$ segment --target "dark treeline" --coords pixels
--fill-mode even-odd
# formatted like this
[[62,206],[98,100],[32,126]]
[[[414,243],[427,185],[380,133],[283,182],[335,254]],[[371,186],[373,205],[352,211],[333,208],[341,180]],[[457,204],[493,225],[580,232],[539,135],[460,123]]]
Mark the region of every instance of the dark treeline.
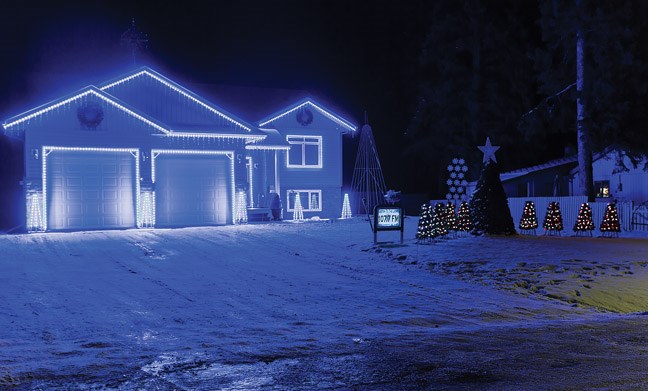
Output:
[[471,171],[473,180],[478,172],[480,157],[477,147],[489,136],[495,145],[502,145],[497,157],[504,170],[532,165],[577,152],[576,125],[576,37],[579,27],[583,34],[584,50],[584,87],[582,92],[586,113],[583,123],[589,133],[591,150],[596,151],[612,146],[626,151],[633,156],[648,151],[648,142],[643,125],[648,119],[648,111],[644,110],[648,88],[648,65],[646,56],[648,3],[638,0],[603,1],[585,0],[510,0],[494,1],[468,0],[463,2],[449,1],[435,2],[430,11],[429,29],[421,50],[418,68],[418,95],[411,107],[412,119],[407,132],[408,147],[405,153],[410,166],[416,168],[406,180],[418,190],[436,198],[445,194],[446,165],[454,156],[461,156],[474,163]]

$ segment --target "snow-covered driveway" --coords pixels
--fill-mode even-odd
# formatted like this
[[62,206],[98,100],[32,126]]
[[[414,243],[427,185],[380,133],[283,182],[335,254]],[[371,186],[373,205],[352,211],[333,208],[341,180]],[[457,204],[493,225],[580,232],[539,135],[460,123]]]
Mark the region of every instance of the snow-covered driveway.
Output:
[[[404,247],[390,244],[374,247],[366,221],[355,220],[296,224],[291,223],[163,230],[141,230],[0,236],[0,387],[53,387],[72,384],[76,388],[107,386],[115,388],[203,389],[334,388],[368,385],[389,387],[395,380],[347,372],[358,366],[379,365],[365,362],[371,354],[400,340],[409,347],[411,361],[419,341],[450,335],[479,335],[486,330],[533,327],[570,322],[600,322],[600,314],[559,301],[497,289],[497,285],[458,276],[450,267],[435,273],[434,263],[445,264],[451,260],[470,261],[472,256],[493,262],[513,251],[534,247],[516,238],[523,246],[516,250],[509,240],[499,245],[496,238],[464,238],[433,246],[417,246],[409,239]],[[579,251],[592,255],[591,250],[557,246],[556,252],[574,256],[556,259],[583,259]],[[609,246],[595,250],[596,255],[611,258],[616,252],[603,253]],[[625,259],[641,259],[644,247],[640,248]],[[406,237],[412,239],[415,219],[410,219]],[[551,249],[535,242],[533,254]],[[380,239],[395,239],[398,234],[385,232]],[[552,261],[552,253],[534,259]],[[331,373],[348,371],[339,378]]]

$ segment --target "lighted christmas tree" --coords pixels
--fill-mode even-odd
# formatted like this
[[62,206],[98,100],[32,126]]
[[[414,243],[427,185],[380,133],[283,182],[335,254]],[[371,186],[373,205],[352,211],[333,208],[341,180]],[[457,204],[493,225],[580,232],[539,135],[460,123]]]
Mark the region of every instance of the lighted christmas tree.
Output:
[[454,204],[450,202],[448,202],[446,206],[446,229],[449,231],[456,231],[457,229],[457,220],[456,209]]
[[592,214],[592,210],[588,203],[583,203],[580,207],[575,224],[573,229],[576,233],[576,235],[585,235],[592,236],[592,232],[595,227],[593,221]]
[[611,202],[607,204],[603,219],[600,226],[600,229],[604,236],[609,237],[618,237],[621,230],[619,217],[615,202]]
[[341,219],[348,219],[352,217],[348,193],[345,193],[344,196],[343,205],[341,215]]
[[502,185],[496,160],[494,153],[499,147],[492,146],[488,137],[485,146],[477,147],[485,153],[483,158],[484,166],[471,199],[470,206],[472,213],[472,219],[474,226],[472,232],[477,235],[485,234],[498,234],[511,235],[516,234],[515,228],[508,203],[508,199]]
[[525,204],[522,216],[519,223],[519,228],[522,233],[531,234],[535,234],[535,231],[538,227],[538,223],[535,205],[533,201],[526,201]]
[[432,207],[428,204],[423,204],[420,209],[420,214],[417,231],[416,237],[418,243],[429,243],[432,237]]
[[563,222],[559,204],[558,202],[550,202],[547,209],[545,217],[543,223],[543,227],[545,231],[545,235],[560,235],[560,233],[563,229]]
[[433,215],[431,225],[431,234],[433,238],[446,235],[448,234],[447,225],[447,210],[445,205],[441,203],[437,203],[433,210]]
[[293,220],[298,221],[304,220],[303,209],[300,198],[299,193],[295,193],[294,208]]
[[465,200],[460,204],[459,208],[456,226],[457,231],[466,232],[470,231],[472,228],[472,220],[471,220],[469,204]]

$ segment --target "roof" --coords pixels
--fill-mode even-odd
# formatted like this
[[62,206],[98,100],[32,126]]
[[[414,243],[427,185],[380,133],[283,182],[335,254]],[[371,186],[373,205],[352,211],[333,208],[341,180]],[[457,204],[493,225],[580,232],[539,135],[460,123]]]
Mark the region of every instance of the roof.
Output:
[[117,98],[100,90],[94,86],[89,86],[70,94],[66,95],[55,100],[39,106],[18,115],[5,120],[3,124],[5,131],[13,127],[58,108],[76,100],[81,99],[89,95],[92,95],[117,108],[123,111],[127,114],[153,127],[163,133],[169,133],[168,126],[142,113],[137,112],[137,110],[131,106]]
[[510,171],[500,174],[501,181],[505,181],[509,180],[543,170],[552,168],[564,165],[576,163],[577,161],[577,156],[575,155],[573,156],[565,157],[557,159],[552,160],[538,165],[522,168]]
[[289,145],[285,138],[275,129],[271,128],[260,128],[259,130],[265,134],[266,138],[261,141],[251,145],[247,145],[245,149],[260,149],[285,150],[289,149]]
[[330,119],[339,124],[347,131],[353,131],[358,128],[354,123],[353,117],[320,96],[316,96],[305,90],[300,90],[251,86],[245,86],[214,84],[193,84],[197,90],[237,112],[246,118],[262,127],[267,126],[276,117],[280,117],[301,108],[305,104],[315,105],[315,108]]
[[[124,100],[129,101],[140,110],[165,122],[173,129],[179,131],[190,129],[194,131],[209,132],[225,130],[229,132],[239,130],[252,131],[252,125],[162,75],[147,67],[142,67],[136,70],[104,83],[99,86],[101,90],[106,91]],[[142,95],[155,95],[157,99],[141,99]],[[189,122],[187,117],[192,118]],[[220,126],[216,125],[220,122]]]
[[[91,94],[153,127],[164,134],[183,137],[187,136],[228,137],[245,138],[249,141],[258,141],[265,138],[265,134],[249,123],[240,119],[147,67],[141,67],[117,78],[101,84],[88,86],[80,90],[51,101],[5,120],[3,124],[6,133],[19,133],[22,129],[15,131],[9,130],[13,127],[29,122],[29,120]],[[148,94],[154,93],[165,101],[153,104],[146,99],[141,99]],[[179,112],[191,120],[181,122]],[[160,93],[160,89],[164,89],[166,93]],[[142,81],[148,79],[148,85]]]
[[[193,84],[212,97],[232,108],[251,121],[246,121],[148,67],[140,67],[127,73],[97,85],[92,85],[76,92],[54,100],[13,117],[4,122],[5,133],[11,127],[47,112],[79,98],[80,94],[92,93],[154,127],[166,134],[176,136],[223,136],[248,137],[255,142],[267,137],[271,137],[264,145],[268,146],[283,147],[287,145],[276,130],[271,129],[273,121],[308,105],[339,125],[346,132],[354,132],[358,127],[343,112],[330,105],[325,105],[312,97],[306,91],[283,89],[219,85]],[[157,99],[146,99],[153,94]]]
[[357,125],[342,117],[337,114],[332,110],[321,104],[311,97],[304,97],[304,98],[269,115],[262,119],[258,122],[259,126],[265,126],[284,116],[296,111],[307,105],[316,110],[326,117],[340,125],[344,130],[353,132],[357,129]]

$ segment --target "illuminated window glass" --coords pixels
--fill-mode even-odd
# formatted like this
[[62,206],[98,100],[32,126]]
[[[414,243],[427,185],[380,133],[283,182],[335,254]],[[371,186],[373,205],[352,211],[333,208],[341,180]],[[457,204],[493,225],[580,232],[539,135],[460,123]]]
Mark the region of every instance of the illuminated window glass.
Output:
[[609,197],[611,196],[610,191],[610,187],[609,180],[605,180],[603,181],[595,181],[594,184],[594,188],[596,192],[596,197],[599,198],[604,198]]
[[295,136],[289,135],[287,137],[287,141],[290,145],[290,149],[288,153],[287,167],[292,168],[322,168],[322,136]]
[[294,211],[295,199],[299,196],[304,212],[309,212],[322,211],[321,202],[322,190],[287,190],[288,208],[287,210],[290,212]]

